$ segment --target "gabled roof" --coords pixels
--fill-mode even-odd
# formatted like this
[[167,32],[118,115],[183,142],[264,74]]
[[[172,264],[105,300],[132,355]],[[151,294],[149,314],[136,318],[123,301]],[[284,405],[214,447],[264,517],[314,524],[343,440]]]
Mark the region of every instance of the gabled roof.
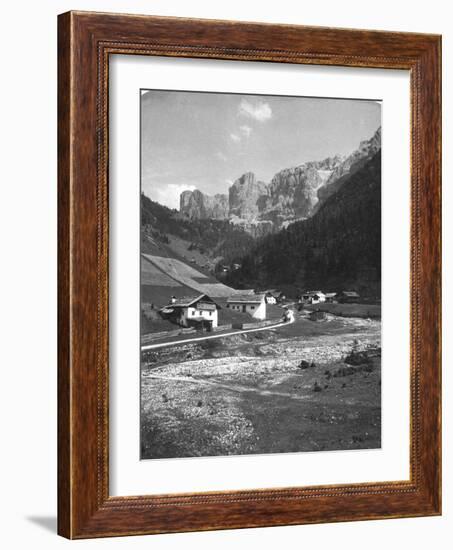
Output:
[[318,295],[324,295],[324,293],[322,291],[318,290],[316,291],[307,291],[302,294],[303,295],[313,296]]
[[260,303],[262,302],[264,298],[264,294],[251,295],[247,295],[240,294],[231,296],[227,299],[227,303]]
[[355,291],[343,291],[342,294],[346,296],[353,297],[357,297],[360,295]]
[[188,307],[193,305],[203,299],[212,303],[219,307],[208,295],[204,294],[193,296],[186,296],[179,298],[173,303],[169,304],[162,309],[168,308]]
[[333,297],[337,295],[337,293],[335,292],[329,292],[325,293],[325,296],[328,297]]
[[263,293],[272,295],[273,297],[277,297],[276,298],[281,296],[284,295],[284,292],[277,289],[267,289],[269,290],[264,290]]

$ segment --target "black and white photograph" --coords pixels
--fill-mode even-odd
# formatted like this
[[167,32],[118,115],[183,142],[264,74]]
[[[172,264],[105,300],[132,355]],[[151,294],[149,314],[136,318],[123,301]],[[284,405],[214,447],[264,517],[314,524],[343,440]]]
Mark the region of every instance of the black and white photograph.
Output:
[[453,514],[453,406],[453,274],[453,159],[446,151],[453,147],[453,29],[450,3],[438,0],[427,3],[334,1],[312,2],[207,2],[203,0],[77,0],[16,1],[2,4],[2,172],[0,230],[2,236],[1,333],[2,548],[11,550],[103,550],[275,550],[303,545],[311,550],[381,550],[403,544],[411,550],[452,550]]
[[140,459],[158,459],[373,449],[381,448],[381,101],[377,99],[304,97],[140,89],[141,194],[140,260]]

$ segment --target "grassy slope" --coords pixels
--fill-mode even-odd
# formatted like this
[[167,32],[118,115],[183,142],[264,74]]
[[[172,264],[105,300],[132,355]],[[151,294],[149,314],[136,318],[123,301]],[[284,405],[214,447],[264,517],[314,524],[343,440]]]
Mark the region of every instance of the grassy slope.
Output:
[[304,308],[310,311],[316,311],[318,310],[328,312],[341,317],[348,317],[380,319],[381,317],[381,306],[376,304],[351,304],[319,303],[321,304],[309,305],[304,306]]
[[231,224],[226,220],[190,220],[182,217],[176,210],[172,210],[151,200],[142,193],[141,200],[141,222],[142,230],[147,232],[158,244],[167,244],[179,256],[186,256],[186,260],[194,258],[198,265],[207,265],[211,268],[223,257],[227,263],[237,261],[250,250],[254,240],[249,234]]

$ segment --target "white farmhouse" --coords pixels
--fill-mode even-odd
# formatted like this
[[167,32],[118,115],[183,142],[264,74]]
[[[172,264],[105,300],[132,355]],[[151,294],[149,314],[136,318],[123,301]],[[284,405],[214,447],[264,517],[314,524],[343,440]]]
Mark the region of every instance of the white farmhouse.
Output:
[[238,312],[247,313],[253,317],[260,320],[266,319],[266,302],[264,294],[260,294],[252,295],[248,294],[246,295],[241,294],[230,296],[227,300],[227,308]]
[[264,291],[266,303],[274,305],[278,303],[277,302],[278,291],[274,290],[270,289],[272,290],[266,290]]
[[319,291],[308,291],[302,294],[301,299],[302,302],[306,304],[315,304],[323,302],[327,301],[326,300],[326,296],[322,291],[318,290]]
[[206,328],[209,330],[218,326],[218,310],[221,307],[213,301],[210,297],[205,294],[179,298],[172,298],[171,303],[161,309],[161,315],[166,318],[182,326],[187,327],[200,326],[200,328]]
[[286,298],[285,294],[281,291],[277,289],[270,289],[262,291],[265,295],[266,303],[274,305],[278,303],[283,302]]

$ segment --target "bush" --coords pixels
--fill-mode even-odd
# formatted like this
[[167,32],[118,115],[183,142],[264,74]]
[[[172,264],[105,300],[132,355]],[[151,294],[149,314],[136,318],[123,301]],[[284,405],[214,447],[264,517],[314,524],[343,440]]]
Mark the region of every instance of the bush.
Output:
[[370,364],[373,362],[372,361],[367,352],[363,351],[362,352],[352,351],[344,360],[344,362],[350,365],[356,366],[361,365]]
[[304,370],[310,368],[316,368],[316,363],[312,362],[311,363],[305,360],[302,360],[298,366],[299,369]]

